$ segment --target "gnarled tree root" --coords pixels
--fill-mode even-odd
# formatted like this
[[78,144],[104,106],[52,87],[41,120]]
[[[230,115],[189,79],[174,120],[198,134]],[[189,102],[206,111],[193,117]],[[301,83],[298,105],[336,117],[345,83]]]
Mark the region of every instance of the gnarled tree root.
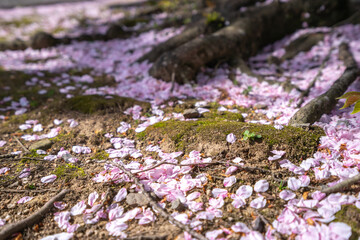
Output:
[[307,124],[312,124],[320,119],[323,114],[331,112],[338,100],[336,98],[340,97],[353,82],[355,81],[359,74],[359,69],[357,66],[357,64],[352,55],[347,44],[344,43],[340,45],[339,52],[339,58],[343,60],[346,67],[346,69],[340,78],[334,82],[334,84],[330,87],[328,91],[316,98],[311,101],[294,114],[294,116],[289,120],[289,125],[296,126]]
[[[174,50],[166,53],[159,57],[150,70],[150,74],[154,77],[168,81],[172,81],[172,75],[175,75],[175,81],[182,83],[188,82],[195,79],[196,74],[200,68],[219,59],[226,59],[237,54],[241,54],[244,59],[254,54],[263,46],[283,37],[301,27],[302,21],[302,14],[307,11],[315,15],[318,8],[324,4],[334,9],[345,3],[338,0],[336,1],[324,0],[326,1],[315,0],[311,1],[307,0],[294,0],[286,3],[276,1],[268,5],[257,7],[250,7],[244,15],[236,20],[230,25],[210,35],[203,37],[198,37],[187,43],[182,45]],[[331,24],[345,17],[339,13],[335,18],[329,18],[327,23]]]

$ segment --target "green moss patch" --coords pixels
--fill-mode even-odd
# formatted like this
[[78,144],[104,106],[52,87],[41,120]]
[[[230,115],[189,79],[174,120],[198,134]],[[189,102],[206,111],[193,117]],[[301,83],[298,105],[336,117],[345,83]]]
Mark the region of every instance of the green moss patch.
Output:
[[83,169],[74,165],[70,163],[66,164],[63,164],[59,166],[54,170],[53,174],[54,174],[59,178],[64,179],[67,181],[68,181],[75,178],[81,177],[85,177],[86,175]]
[[[222,155],[231,154],[259,160],[267,160],[270,151],[274,149],[281,150],[285,150],[287,154],[286,157],[292,160],[300,160],[309,157],[316,151],[319,139],[324,133],[320,127],[313,130],[306,131],[302,129],[291,127],[285,127],[281,130],[277,130],[272,126],[247,123],[221,119],[215,118],[202,119],[195,121],[176,121],[172,120],[158,123],[150,127],[143,133],[137,135],[138,138],[156,143],[161,141],[161,147],[165,152],[180,151],[187,153],[193,150],[201,151],[209,156]],[[242,140],[243,135],[246,130],[261,136],[261,138]],[[229,144],[226,140],[226,136],[230,133],[234,133],[238,140],[233,144]]]
[[336,213],[336,220],[334,221],[343,222],[349,225],[352,229],[352,235],[350,239],[353,240],[357,240],[360,236],[360,224],[359,226],[360,220],[360,209],[352,205],[344,205],[340,211]]
[[96,153],[95,154],[93,158],[92,156],[92,159],[101,160],[108,159],[109,155],[109,154],[104,151],[100,151]]
[[138,101],[131,98],[112,96],[112,98],[106,98],[102,96],[98,95],[86,95],[82,96],[77,96],[72,98],[65,101],[63,107],[66,109],[76,111],[87,114],[102,113],[110,113],[122,111],[126,110],[126,109],[135,105],[139,105],[146,110],[150,108],[150,104],[145,102]]

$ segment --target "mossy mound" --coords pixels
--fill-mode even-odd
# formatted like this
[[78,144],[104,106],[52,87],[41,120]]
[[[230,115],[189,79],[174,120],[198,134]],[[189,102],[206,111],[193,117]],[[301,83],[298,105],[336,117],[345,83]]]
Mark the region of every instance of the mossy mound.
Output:
[[344,205],[340,211],[336,213],[336,221],[341,222],[343,222],[349,225],[352,229],[352,235],[350,239],[351,240],[357,240],[360,236],[360,224],[359,226],[360,218],[360,209],[352,205]]
[[[208,156],[214,156],[218,155],[227,156],[239,156],[257,161],[268,161],[267,158],[271,150],[285,150],[287,158],[293,161],[299,161],[311,156],[316,150],[321,136],[325,134],[321,128],[317,128],[307,131],[299,128],[291,127],[285,127],[281,130],[277,130],[272,126],[247,123],[242,122],[218,120],[218,116],[213,115],[213,118],[201,119],[197,121],[178,121],[170,120],[165,122],[161,122],[149,127],[143,132],[137,135],[140,139],[153,142],[155,144],[160,143],[161,147],[165,152],[180,151],[187,153],[193,150],[199,151]],[[246,140],[242,140],[243,135],[246,130],[257,135],[261,135],[261,138],[255,138]],[[238,140],[233,144],[229,144],[226,140],[226,136],[230,133],[234,133]]]
[[110,113],[122,111],[126,110],[126,109],[135,105],[140,105],[146,112],[150,108],[150,104],[145,102],[138,101],[131,98],[122,97],[116,96],[111,96],[111,98],[105,98],[104,96],[96,95],[85,95],[81,96],[76,96],[72,98],[65,101],[63,105],[65,109],[71,110],[87,114],[102,113]]

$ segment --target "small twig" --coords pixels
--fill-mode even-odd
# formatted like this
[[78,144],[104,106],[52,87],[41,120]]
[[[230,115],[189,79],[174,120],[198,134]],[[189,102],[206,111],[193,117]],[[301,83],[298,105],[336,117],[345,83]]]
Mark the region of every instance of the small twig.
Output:
[[271,227],[271,229],[274,229],[275,230],[275,234],[278,239],[285,239],[285,237],[274,228],[271,223],[267,220],[265,216],[264,216],[256,209],[254,210],[255,212],[265,224]]
[[0,186],[4,186],[8,185],[14,181],[16,181],[21,174],[24,174],[21,172],[19,172],[14,178],[10,179],[7,181],[0,184]]
[[355,183],[360,181],[360,174],[357,174],[357,175],[351,178],[345,180],[333,186],[326,188],[320,191],[326,194],[334,193],[336,192],[340,192],[344,190],[346,188],[350,186]]
[[334,49],[335,48],[331,47],[328,53],[323,60],[315,78],[311,81],[306,90],[302,91],[300,96],[300,100],[297,105],[297,109],[298,107],[299,109],[304,102],[305,96],[306,98],[309,94],[311,90],[315,85],[315,84],[321,76],[322,74],[322,72],[326,64],[329,60],[331,56],[331,54]]
[[13,158],[17,155],[13,154],[2,154],[4,155],[0,155],[0,159],[3,158]]
[[23,153],[27,153],[30,152],[21,142],[16,136],[13,136],[15,139],[23,149],[25,152]]
[[52,162],[48,160],[44,160],[43,158],[31,157],[30,157],[23,156],[19,158],[15,158],[15,160],[18,159],[23,159],[30,160],[39,161]]
[[0,192],[13,193],[22,193],[26,192],[28,193],[32,192],[35,193],[52,192],[56,192],[59,190],[53,189],[38,189],[40,190],[33,189],[35,190],[27,189],[0,189]]
[[150,195],[145,189],[144,185],[140,182],[138,178],[135,177],[133,173],[132,173],[123,166],[114,162],[111,164],[113,164],[123,171],[129,178],[135,182],[135,183],[141,190],[149,202],[149,203],[153,208],[155,210],[162,216],[169,220],[170,221],[175,225],[184,231],[188,232],[191,235],[195,238],[199,239],[200,240],[206,240],[206,237],[205,237],[201,234],[192,230],[189,226],[185,225],[178,221],[164,210],[164,209],[159,206],[157,202],[154,201]]
[[65,189],[51,199],[39,210],[30,216],[26,218],[25,219],[12,224],[6,225],[1,229],[0,234],[0,239],[5,239],[9,237],[13,234],[18,232],[25,228],[29,227],[40,221],[49,212],[53,206],[54,202],[58,201],[64,198],[66,194],[70,192],[70,190],[69,189]]
[[92,214],[93,218],[94,216],[104,205],[107,200],[108,196],[111,191],[111,190],[110,186],[107,190],[103,199],[98,207],[98,210],[94,211]]
[[246,171],[252,172],[257,170],[264,173],[268,173],[272,171],[256,167],[245,167],[238,164],[227,162],[222,161],[203,163],[196,163],[180,164],[163,161],[161,162],[156,164],[146,169],[141,170],[133,173],[134,174],[136,174],[148,171],[156,168],[162,165],[166,165],[165,164],[183,167],[184,166],[189,166],[208,165],[212,165],[225,164],[238,167],[239,168]]
[[162,165],[169,164],[167,165],[181,166],[179,167],[186,166],[190,166],[207,165],[212,165],[219,164],[219,162],[202,163],[197,163],[181,164],[173,163],[164,161],[159,163],[158,163],[146,169],[141,170],[133,173],[134,174],[136,174],[148,171],[156,168]]

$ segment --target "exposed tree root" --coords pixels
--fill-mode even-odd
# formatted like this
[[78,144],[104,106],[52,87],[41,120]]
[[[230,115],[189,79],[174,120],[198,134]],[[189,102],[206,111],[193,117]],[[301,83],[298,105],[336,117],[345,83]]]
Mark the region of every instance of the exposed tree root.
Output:
[[199,22],[190,27],[188,27],[185,31],[180,34],[173,37],[163,43],[160,44],[156,46],[148,53],[141,57],[138,61],[144,61],[149,60],[147,61],[153,62],[157,59],[164,53],[172,50],[188,42],[197,37],[205,32],[206,26],[206,22],[203,20]]
[[69,189],[65,189],[51,199],[38,211],[33,214],[25,219],[11,224],[6,225],[1,229],[0,234],[0,239],[5,239],[9,237],[13,234],[18,232],[37,223],[50,211],[53,206],[54,202],[58,201],[64,198],[66,194],[70,192],[70,190]]
[[346,188],[347,188],[356,183],[360,181],[360,174],[357,174],[357,175],[351,178],[345,180],[333,186],[326,188],[320,191],[326,194],[334,193],[339,192],[340,192]]
[[284,60],[288,60],[293,58],[301,52],[306,52],[308,51],[320,41],[324,38],[325,34],[322,32],[317,32],[313,33],[310,33],[302,35],[298,38],[289,43],[285,48],[285,54],[280,58],[276,58],[278,57],[271,56],[269,60],[271,63],[275,63],[276,65],[280,65]]
[[355,81],[359,74],[359,70],[357,64],[352,55],[349,49],[348,45],[344,43],[340,45],[339,52],[339,58],[345,62],[346,69],[342,75],[339,79],[335,81],[328,91],[313,100],[307,104],[294,114],[294,116],[290,119],[289,124],[295,126],[306,124],[312,124],[320,119],[321,116],[325,113],[329,113],[333,109],[336,104],[338,100],[336,98],[341,96],[351,84]]
[[[329,8],[336,8],[340,4],[344,4],[339,1],[332,1],[328,0],[324,1],[317,0],[313,1],[301,0],[294,0],[286,3],[276,1],[268,5],[259,7],[251,7],[243,16],[239,18],[230,25],[210,35],[203,37],[198,37],[184,44],[172,51],[165,53],[159,57],[150,70],[150,73],[153,77],[162,79],[166,81],[171,81],[172,74],[175,73],[176,81],[180,83],[188,82],[195,79],[196,74],[200,68],[219,59],[225,59],[240,53],[242,58],[246,58],[255,53],[263,46],[276,40],[292,32],[301,27],[303,12],[307,11],[314,14],[319,7],[324,4],[329,6]],[[333,23],[334,19],[330,19],[328,23]],[[340,20],[338,15],[335,21]]]

